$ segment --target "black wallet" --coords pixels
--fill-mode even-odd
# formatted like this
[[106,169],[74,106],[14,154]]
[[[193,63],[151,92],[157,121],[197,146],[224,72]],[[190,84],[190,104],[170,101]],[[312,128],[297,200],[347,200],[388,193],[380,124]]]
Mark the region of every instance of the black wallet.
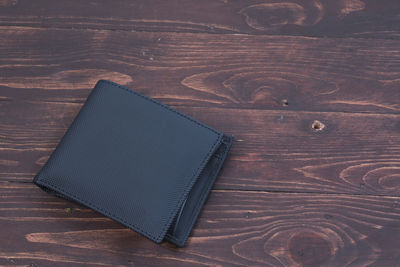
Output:
[[35,184],[50,193],[82,204],[140,233],[158,243],[165,240],[182,247],[186,241],[204,204],[230,148],[233,138],[218,131],[170,107],[125,87],[109,81],[101,80],[96,85],[78,114],[47,162],[33,180]]

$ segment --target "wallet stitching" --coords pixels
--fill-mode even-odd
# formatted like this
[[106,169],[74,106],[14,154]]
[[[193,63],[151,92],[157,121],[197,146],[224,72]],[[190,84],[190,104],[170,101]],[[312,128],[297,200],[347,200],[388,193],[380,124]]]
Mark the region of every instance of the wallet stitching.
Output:
[[135,95],[143,98],[148,101],[158,105],[170,111],[175,113],[180,116],[187,119],[192,122],[200,126],[209,130],[218,135],[221,134],[212,128],[199,122],[192,118],[168,106],[164,104],[146,96],[139,93],[133,90],[118,84],[112,82],[107,80],[101,80],[100,82],[106,83],[112,86],[123,90]]
[[222,138],[221,134],[215,130],[191,118],[186,115],[175,110],[170,107],[163,104],[153,99],[147,97],[137,92],[125,87],[106,80],[101,80],[100,82],[106,83],[112,86],[128,92],[132,94],[136,95],[148,101],[158,105],[184,118],[185,118],[199,126],[205,128],[218,135],[218,138],[216,139],[196,170],[194,172],[192,176],[189,181],[184,188],[184,190],[176,206],[172,211],[169,216],[160,233],[157,237],[150,233],[142,229],[133,223],[127,222],[126,220],[119,217],[101,208],[96,205],[77,196],[57,186],[50,182],[40,179],[44,185],[51,186],[58,190],[67,196],[74,198],[79,201],[113,218],[119,221],[135,230],[144,234],[154,239],[159,240],[163,236],[164,236],[170,223],[171,219],[177,211],[180,206],[182,201],[187,194],[190,189],[194,184],[195,178],[199,176],[199,172],[204,168],[205,164],[210,157],[210,155],[214,150],[215,146],[219,143]]

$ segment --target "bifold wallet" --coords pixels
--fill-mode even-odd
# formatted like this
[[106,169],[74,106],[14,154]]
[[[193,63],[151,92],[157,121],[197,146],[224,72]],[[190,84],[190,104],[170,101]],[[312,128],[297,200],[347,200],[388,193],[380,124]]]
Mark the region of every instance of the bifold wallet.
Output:
[[230,148],[233,138],[218,131],[172,108],[132,90],[112,82],[102,80],[97,83],[66,133],[46,163],[34,179],[34,183],[47,192],[82,204],[159,243],[165,240],[183,247],[205,202]]

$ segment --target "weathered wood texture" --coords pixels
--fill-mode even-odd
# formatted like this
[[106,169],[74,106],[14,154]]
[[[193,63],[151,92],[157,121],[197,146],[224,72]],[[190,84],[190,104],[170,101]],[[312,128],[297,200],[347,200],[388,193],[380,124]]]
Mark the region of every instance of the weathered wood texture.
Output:
[[[394,0],[286,1],[92,1],[0,0],[0,266],[78,266],[82,265],[137,266],[346,266],[399,266],[400,262],[398,247],[400,236],[400,42],[400,3]],[[50,155],[98,79],[110,79],[146,94],[236,137],[232,150],[186,247],[180,249],[168,244],[158,245],[91,210],[46,194],[32,184],[31,180]]]
[[311,0],[307,1],[295,0],[240,1],[218,0],[189,1],[181,0],[165,1],[143,0],[139,1],[119,0],[95,1],[63,0],[59,1],[45,0],[1,0],[0,5],[4,6],[0,10],[0,25],[7,25],[73,28],[114,29],[140,31],[201,32],[210,33],[232,33],[267,34],[343,37],[360,37],[399,38],[400,26],[400,2],[393,0],[339,0],[333,1]]
[[51,266],[55,264],[80,266],[78,264],[141,266],[151,265],[196,266],[321,266],[343,266],[347,264],[354,266],[373,264],[375,266],[395,266],[400,264],[400,257],[397,244],[400,237],[400,198],[392,197],[299,194],[228,191],[214,190],[186,247],[179,249],[170,244],[157,245],[97,213],[85,208],[49,195],[29,183],[10,183],[2,182],[0,188],[1,195],[0,202],[1,245],[0,265],[27,265],[35,262],[38,266]]
[[106,31],[21,28],[17,27],[2,27],[0,33],[4,38],[0,44],[2,77],[0,84],[3,100],[20,100],[62,102],[83,102],[92,86],[100,78],[111,79],[172,105],[285,110],[390,113],[400,114],[400,78],[400,40],[327,39],[321,38],[253,36],[168,33],[133,33]]
[[[314,39],[299,37],[259,37],[163,33],[131,33],[79,30],[58,30],[7,28],[2,30],[3,35],[10,37],[0,48],[8,56],[3,59],[2,71],[5,75],[1,82],[3,109],[13,116],[2,116],[3,146],[1,153],[6,159],[1,177],[30,179],[45,161],[70,123],[97,79],[107,78],[137,89],[236,137],[230,158],[216,186],[221,189],[251,189],[287,191],[396,195],[400,194],[399,171],[399,103],[400,95],[398,74],[400,69],[398,52],[399,41],[375,41],[379,47],[370,48],[371,41],[347,39]],[[326,127],[319,131],[311,127],[314,120],[320,121]]]

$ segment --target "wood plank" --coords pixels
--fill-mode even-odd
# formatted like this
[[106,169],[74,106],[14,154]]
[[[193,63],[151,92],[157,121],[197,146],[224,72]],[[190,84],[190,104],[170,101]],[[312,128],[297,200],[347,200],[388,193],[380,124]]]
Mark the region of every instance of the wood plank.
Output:
[[270,193],[213,190],[186,247],[181,249],[165,243],[160,246],[106,218],[99,214],[76,204],[51,196],[30,184],[0,182],[0,222],[2,229],[0,233],[1,240],[8,240],[0,243],[0,265],[27,265],[33,263],[40,265],[72,265],[85,264],[100,265],[149,266],[168,265],[181,266],[185,265],[206,266],[333,266],[351,265],[364,266],[371,264],[375,266],[394,266],[400,263],[397,244],[400,237],[400,198],[394,197]]
[[0,58],[1,77],[0,82],[0,100],[5,101],[16,99],[82,103],[95,82],[99,79],[111,79],[171,105],[243,108],[257,109],[390,113],[399,114],[400,110],[400,51],[400,41],[388,40],[332,39],[293,37],[159,33],[136,33],[82,30],[38,29],[14,27],[2,27],[0,31],[0,53],[5,56]]
[[[315,192],[361,194],[400,195],[399,171],[400,167],[400,114],[380,114],[280,111],[241,109],[190,107],[180,106],[179,110],[200,120],[219,130],[235,136],[234,144],[220,176],[217,180],[216,189],[241,189],[282,191],[291,192]],[[12,181],[31,181],[34,175],[46,161],[77,113],[82,104],[17,101],[6,101],[1,104],[0,128],[0,153],[1,179]],[[314,129],[313,124],[316,120],[320,122],[320,129]]]
[[175,0],[166,2],[151,0],[142,1],[114,0],[90,2],[75,0],[64,0],[60,1],[42,0],[31,1],[27,0],[1,0],[0,21],[1,25],[19,25],[41,27],[85,28],[139,31],[162,31],[185,32],[226,33],[267,34],[342,37],[393,38],[399,38],[400,26],[400,2],[395,0],[357,0],[323,1],[319,0],[307,1],[296,0],[276,1],[271,0],[267,1],[256,0],[232,1],[225,0],[219,1],[206,0],[202,1],[189,1]]

